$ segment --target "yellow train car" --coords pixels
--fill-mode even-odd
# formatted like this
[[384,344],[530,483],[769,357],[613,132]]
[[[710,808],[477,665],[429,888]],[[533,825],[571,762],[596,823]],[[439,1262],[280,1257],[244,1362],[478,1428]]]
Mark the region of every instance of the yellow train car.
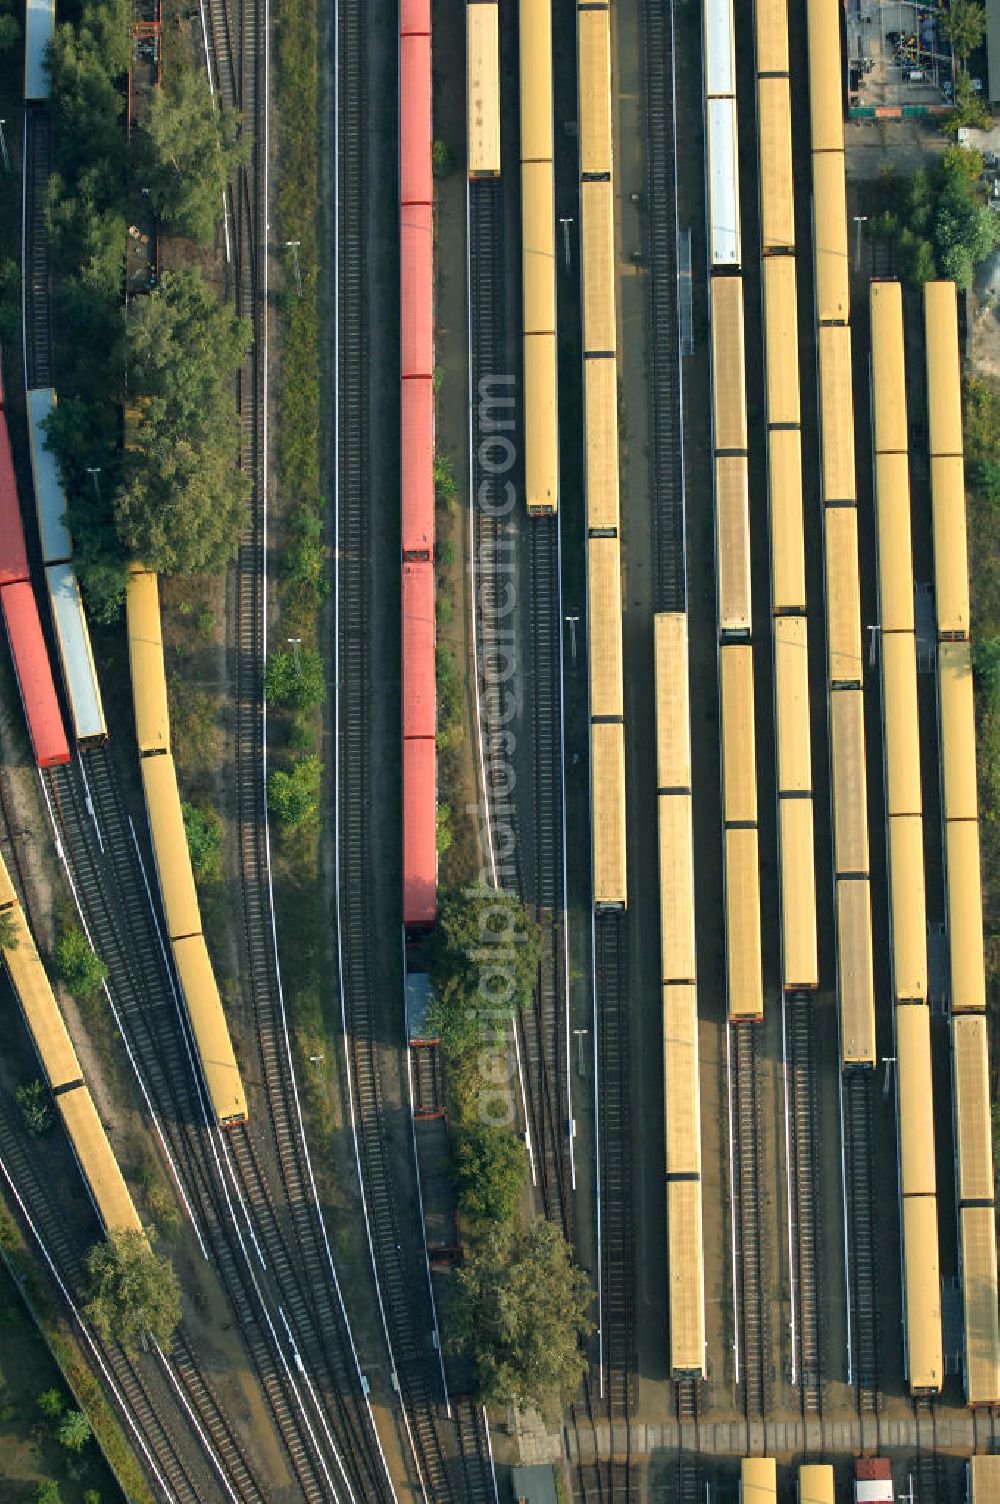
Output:
[[140,765],[152,845],[169,939],[202,933],[202,924],[173,757],[169,752],[142,758]]
[[993,1504],[996,1499],[1000,1498],[1000,1455],[984,1455],[972,1456],[968,1465],[968,1479],[969,1485],[968,1504]]
[[903,324],[901,289],[899,282],[877,280],[870,283],[870,306],[872,353],[872,403],[874,448],[876,453],[906,453],[908,449],[908,432]]
[[790,617],[776,617],[774,621],[776,738],[777,746],[777,785],[779,795],[812,792],[807,622],[803,616]]
[[797,288],[795,257],[782,255],[766,257],[763,262],[763,294],[765,347],[765,376],[768,424],[798,427],[801,417],[799,367]]
[[551,0],[519,0],[519,49],[520,153],[522,162],[543,161],[551,163],[553,155],[553,87],[552,8]]
[[668,1178],[701,1176],[700,1107],[697,998],[694,984],[666,985],[663,990],[663,1032],[666,1162]]
[[837,0],[807,0],[807,32],[811,138],[812,153],[842,152],[844,143],[843,118],[843,76],[840,33],[841,7]]
[[867,785],[863,690],[846,687],[830,694],[830,736],[833,788],[834,844],[834,863],[836,876],[867,876],[869,871],[869,836],[867,806]]
[[907,1377],[911,1394],[932,1395],[940,1392],[943,1378],[943,1362],[941,1316],[941,1288],[936,1196],[910,1196],[902,1200],[905,1335]]
[[180,984],[212,1103],[221,1125],[228,1126],[247,1120],[247,1105],[243,1085],[235,1058],[221,999],[204,938],[199,934],[172,941],[172,950]]
[[713,444],[715,451],[732,454],[745,453],[747,449],[747,427],[745,367],[743,288],[742,279],[735,277],[715,277],[711,283],[711,327],[713,415]]
[[584,368],[586,493],[587,527],[589,533],[617,533],[620,525],[620,499],[617,386],[617,365],[614,359],[598,358],[585,361]]
[[959,455],[933,457],[930,462],[934,553],[934,586],[937,632],[941,639],[964,639],[970,635],[970,605],[966,504],[964,480],[964,461]]
[[580,172],[584,177],[609,174],[613,171],[612,150],[610,21],[608,8],[590,8],[580,5],[577,11],[579,145],[580,153]]
[[831,1464],[804,1464],[799,1467],[798,1494],[798,1504],[835,1504],[834,1481],[834,1472]]
[[586,355],[615,353],[616,347],[613,185],[609,180],[584,181],[580,185],[581,207],[583,313],[583,331],[584,351]]
[[659,791],[691,792],[690,709],[688,674],[688,638],[686,613],[659,613],[654,616],[654,650],[657,742],[657,787]]
[[926,899],[923,848],[923,823],[920,815],[903,814],[889,817],[889,859],[893,986],[897,1000],[927,1000]]
[[469,176],[474,179],[499,177],[501,168],[498,0],[475,0],[466,6],[467,151]]
[[558,463],[557,368],[556,338],[554,334],[539,334],[524,337],[525,484],[527,508],[530,515],[552,515],[557,511],[559,487]]
[[170,728],[157,574],[133,566],[129,574],[126,595],[127,630],[137,738],[140,753],[167,751],[170,745]]
[[755,828],[739,827],[725,830],[725,905],[728,1015],[731,1021],[760,1020],[763,1016],[763,991],[762,976],[758,834]]
[[756,70],[759,75],[774,75],[787,74],[789,70],[788,31],[788,11],[787,0],[758,0],[755,9],[755,23]]
[[715,461],[716,537],[717,541],[717,606],[719,631],[724,636],[749,633],[752,619],[748,475],[747,458],[742,455],[721,455]]
[[957,294],[955,284],[949,281],[931,281],[924,284],[924,299],[928,409],[929,452],[932,457],[962,455],[964,449],[961,404],[961,387],[957,316]]
[[914,637],[910,632],[882,633],[881,648],[883,675],[883,715],[885,739],[887,812],[889,816],[918,814],[922,812],[916,662]]
[[947,880],[946,900],[949,944],[951,1005],[953,1012],[982,1013],[986,1006],[982,887],[978,822],[974,820],[954,820],[946,823],[945,832]]
[[558,507],[558,407],[555,290],[555,228],[553,158],[553,76],[551,0],[519,0],[520,146],[522,197],[522,245],[525,484],[527,509],[530,516],[553,515]]
[[862,653],[860,591],[858,564],[857,514],[853,506],[826,508],[824,514],[828,678],[831,686],[862,685],[864,676]]
[[819,323],[844,324],[848,321],[850,308],[849,285],[850,272],[847,231],[845,167],[843,151],[814,152],[812,159],[813,185],[813,224],[816,315]]
[[705,1300],[701,1180],[678,1180],[667,1183],[669,1285],[670,1353],[671,1370],[674,1375],[703,1377],[705,1373]]
[[984,1016],[970,1014],[952,1017],[953,1106],[958,1199],[960,1204],[976,1202],[991,1203],[994,1198],[994,1167],[992,1145],[987,1023]]
[[780,880],[782,943],[782,977],[785,990],[815,989],[819,982],[817,934],[813,800],[811,796],[793,797],[779,799]]
[[54,1091],[83,1080],[83,1072],[21,906],[17,903],[5,910],[16,944],[2,952],[7,971],[50,1087]]
[[617,536],[589,539],[587,551],[588,583],[588,631],[590,686],[590,712],[592,719],[621,718],[624,710],[622,656],[622,626],[620,548]]
[[777,1496],[776,1464],[773,1458],[747,1458],[741,1462],[740,1504],[775,1504]]
[[847,326],[822,326],[819,330],[819,361],[822,492],[824,503],[856,501],[856,489],[851,331]]
[[940,731],[943,815],[946,821],[977,819],[978,811],[975,728],[972,661],[970,643],[962,641],[940,642],[938,650],[938,703]]
[[625,788],[624,727],[618,722],[599,723],[591,726],[592,838],[592,865],[595,906],[599,908],[625,908],[627,899],[625,828]]
[[900,1185],[903,1197],[936,1195],[935,1147],[931,1067],[930,1010],[924,1003],[897,1005],[894,1016],[897,1063],[897,1107],[899,1126]]
[[[992,1205],[963,1207],[959,1214],[960,1265],[963,1299],[964,1335],[964,1370],[966,1402],[971,1407],[994,1405],[1000,1401],[1000,1330],[998,1326],[998,1281],[995,1215]],[[1000,1497],[983,1493],[983,1499]],[[1000,1471],[996,1479],[1000,1487]]]
[[790,88],[788,77],[760,76],[757,81],[761,237],[763,253],[795,250],[794,190],[792,168]]
[[551,163],[533,161],[522,163],[523,307],[523,326],[525,337],[553,333],[556,327],[555,252],[555,219],[552,170]]
[[910,519],[911,515],[908,461],[905,453],[886,453],[876,455],[876,515],[878,558],[879,622],[882,633],[914,631],[914,591]]
[[128,1231],[143,1234],[142,1225],[88,1088],[82,1085],[59,1094],[55,1100],[76,1158],[89,1188],[100,1219],[108,1232]]
[[693,853],[692,804],[690,794],[664,794],[659,797],[658,808],[661,969],[663,983],[694,982],[696,975],[695,916]]
[[840,1016],[841,1058],[845,1064],[874,1065],[876,1058],[873,962],[870,884],[867,877],[836,880],[837,914],[838,999]]
[[753,652],[750,644],[724,644],[720,650],[720,674],[723,818],[724,824],[756,824],[758,818],[754,694]]
[[804,529],[802,486],[801,434],[798,429],[772,429],[768,433],[768,471],[770,526],[772,608],[776,615],[788,612],[803,612],[806,608]]

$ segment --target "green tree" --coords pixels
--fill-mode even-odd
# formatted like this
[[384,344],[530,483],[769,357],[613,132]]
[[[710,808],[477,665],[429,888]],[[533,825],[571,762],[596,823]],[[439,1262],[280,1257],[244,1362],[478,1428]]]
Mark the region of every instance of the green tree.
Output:
[[484,1403],[536,1408],[551,1418],[570,1400],[587,1368],[580,1342],[593,1327],[586,1314],[591,1292],[585,1274],[572,1262],[570,1250],[558,1228],[540,1217],[523,1228],[508,1225],[491,1231],[457,1274],[456,1346],[473,1360],[479,1394]]
[[10,909],[0,912],[0,950],[13,951],[17,949],[19,944],[19,933],[15,910]]
[[66,1412],[59,1425],[56,1434],[58,1442],[67,1450],[76,1453],[81,1452],[91,1437],[91,1426],[87,1417],[82,1411],[74,1409]]
[[58,976],[73,995],[82,998],[90,997],[100,991],[107,976],[107,967],[91,946],[83,930],[78,925],[70,925],[63,930],[56,944],[56,967]]
[[951,42],[953,52],[959,59],[965,59],[981,45],[986,33],[986,16],[984,6],[977,0],[951,0],[942,24],[942,30]]
[[268,656],[265,674],[265,696],[269,703],[286,706],[298,710],[309,710],[321,704],[325,696],[324,666],[321,655],[314,648],[299,645],[295,647],[280,648]]
[[62,1497],[58,1483],[53,1480],[42,1480],[35,1485],[34,1504],[62,1504]]
[[967,467],[970,484],[993,507],[1000,505],[1000,459],[990,459],[978,460]]
[[984,158],[981,151],[955,143],[946,148],[942,155],[941,164],[944,171],[949,174],[963,178],[971,184],[976,184],[984,172]]
[[56,1388],[50,1388],[38,1396],[37,1403],[38,1407],[47,1418],[54,1421],[58,1421],[66,1408],[66,1399],[60,1390]]
[[541,950],[541,934],[517,896],[481,884],[459,891],[443,892],[440,901],[438,922],[429,946],[434,990],[433,1019],[451,1049],[461,1049],[480,1041],[495,1041],[502,1036],[515,1009],[530,1003],[533,996]]
[[974,89],[971,78],[967,72],[961,70],[955,76],[955,97],[953,111],[944,121],[942,127],[946,134],[955,136],[962,127],[987,128],[991,122],[989,111],[981,94]]
[[474,1224],[507,1222],[513,1217],[529,1173],[529,1163],[525,1145],[517,1134],[508,1128],[496,1127],[486,1123],[476,1122],[460,1126],[455,1141],[455,1175],[459,1209],[462,1216]]
[[49,55],[52,107],[56,125],[57,166],[69,181],[76,181],[80,173],[95,164],[99,164],[104,202],[121,196],[123,190],[126,147],[123,125],[125,94],[118,84],[128,68],[130,41],[130,0],[90,0],[82,8],[78,22],[57,25]]
[[38,1078],[29,1082],[20,1084],[15,1090],[15,1099],[22,1112],[27,1130],[30,1136],[36,1138],[44,1136],[51,1128],[54,1120],[50,1093],[45,1084]]
[[451,807],[446,803],[439,803],[436,812],[436,847],[438,854],[442,855],[451,848],[453,841],[453,832],[451,822]]
[[963,418],[965,445],[967,462],[1000,459],[1000,389],[995,382],[982,377],[970,376],[965,381],[963,397]]
[[973,651],[973,661],[975,674],[990,702],[995,706],[1000,706],[1000,636],[987,636],[975,639]]
[[220,881],[222,876],[221,853],[222,820],[217,811],[206,806],[183,802],[182,813],[195,878],[204,883],[215,883]]
[[227,181],[247,153],[238,115],[217,109],[204,72],[189,68],[175,68],[168,73],[162,88],[154,92],[143,130],[135,136],[136,169],[158,214],[173,232],[207,245],[212,240]]
[[282,827],[290,832],[314,830],[319,823],[322,764],[317,756],[307,755],[296,761],[290,772],[275,770],[268,776],[268,806]]
[[147,1333],[162,1346],[167,1346],[180,1320],[180,1293],[176,1274],[169,1260],[158,1256],[151,1250],[143,1234],[133,1230],[117,1230],[106,1241],[95,1245],[88,1256],[88,1295],[85,1311],[104,1339],[120,1343],[131,1356],[136,1352],[142,1333]]

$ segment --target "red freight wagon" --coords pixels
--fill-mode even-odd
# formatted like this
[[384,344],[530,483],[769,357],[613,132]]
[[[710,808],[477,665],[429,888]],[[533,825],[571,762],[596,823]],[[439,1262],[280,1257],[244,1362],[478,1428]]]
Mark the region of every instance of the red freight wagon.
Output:
[[436,733],[435,622],[434,565],[428,561],[404,562],[402,578],[402,606],[403,734],[405,738],[434,738]]
[[433,553],[435,530],[435,503],[433,473],[434,422],[434,396],[432,379],[420,377],[402,381],[401,412],[401,456],[402,554],[430,557]]
[[412,204],[401,207],[401,371],[403,378],[416,376],[433,377],[433,287],[432,208],[430,204]]
[[431,0],[400,0],[400,31],[401,35],[416,33],[422,33],[429,36],[431,31]]
[[431,44],[429,35],[402,36],[400,46],[400,202],[404,205],[414,203],[430,204],[433,196],[432,171],[431,76]]
[[433,924],[436,915],[437,844],[436,839],[436,743],[431,737],[403,741],[403,921],[407,928]]
[[42,767],[69,762],[70,754],[32,586],[27,581],[5,585],[0,591],[0,598],[22,701],[37,764]]
[[27,580],[29,576],[28,563],[14,467],[6,420],[0,415],[0,585]]

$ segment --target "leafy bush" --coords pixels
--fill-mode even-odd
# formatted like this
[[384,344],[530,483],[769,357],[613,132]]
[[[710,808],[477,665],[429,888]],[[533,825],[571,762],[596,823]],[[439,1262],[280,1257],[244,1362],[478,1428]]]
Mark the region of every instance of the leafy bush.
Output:
[[435,997],[432,1009],[433,1021],[449,1051],[460,1051],[469,1045],[501,1038],[514,1010],[530,1002],[534,992],[541,949],[541,934],[518,898],[512,894],[483,885],[441,894],[438,922],[429,946]]
[[440,140],[434,140],[432,147],[432,166],[433,176],[438,179],[445,179],[451,174],[454,168],[454,160],[453,155],[446,143]]
[[88,1256],[88,1296],[85,1308],[87,1315],[105,1340],[119,1342],[131,1356],[135,1353],[144,1332],[163,1346],[168,1346],[180,1319],[180,1292],[176,1274],[170,1261],[155,1254],[149,1247],[143,1234],[132,1230],[120,1230],[111,1234],[106,1242],[95,1245]]
[[5,910],[0,915],[0,949],[8,951],[16,950],[19,944],[19,932],[14,910]]
[[507,1222],[513,1218],[529,1173],[527,1149],[519,1136],[509,1128],[497,1127],[487,1123],[475,1122],[460,1126],[455,1139],[455,1173],[459,1210],[462,1216],[474,1224]]
[[300,645],[295,647],[281,648],[269,655],[265,673],[265,696],[269,703],[288,706],[297,710],[310,710],[321,704],[325,696],[324,666],[321,656],[315,649]]
[[22,1112],[27,1130],[31,1137],[38,1138],[44,1136],[53,1126],[54,1118],[50,1093],[44,1082],[39,1078],[27,1083],[23,1083],[16,1088],[15,1099]]
[[454,655],[446,644],[438,642],[436,649],[437,713],[437,745],[440,750],[446,750],[460,743],[464,736],[464,686]]
[[289,772],[275,770],[268,776],[268,806],[283,828],[290,832],[313,830],[319,825],[322,765],[318,757],[309,755],[298,760]]
[[212,241],[226,185],[238,164],[248,158],[248,142],[242,137],[240,116],[217,109],[204,72],[190,68],[174,68],[168,72],[160,89],[154,92],[146,121],[134,137],[136,166],[141,182],[149,185],[149,197],[156,211],[169,230],[205,245]]
[[66,1450],[76,1453],[80,1453],[90,1439],[92,1433],[90,1423],[83,1411],[74,1409],[66,1412],[59,1424],[56,1434],[57,1440]]
[[433,477],[436,496],[439,501],[449,507],[453,507],[457,503],[458,490],[453,463],[450,456],[443,452],[439,451],[435,453],[433,464]]
[[36,1403],[44,1415],[51,1420],[56,1421],[60,1419],[66,1407],[66,1400],[61,1391],[55,1388],[51,1388],[39,1395]]
[[64,929],[56,943],[56,967],[58,976],[74,996],[83,999],[95,995],[103,986],[107,976],[107,967],[91,946],[83,930],[77,924]]
[[221,861],[221,846],[222,820],[217,811],[206,806],[183,802],[182,813],[194,874],[199,881],[206,884],[219,882],[222,876]]
[[900,271],[907,280],[919,284],[935,276],[951,278],[962,288],[970,287],[975,268],[1000,242],[1000,227],[978,184],[980,155],[955,146],[944,153],[939,165],[931,170],[920,170],[909,178],[886,177],[883,181],[883,208],[871,221],[872,236],[894,242]]

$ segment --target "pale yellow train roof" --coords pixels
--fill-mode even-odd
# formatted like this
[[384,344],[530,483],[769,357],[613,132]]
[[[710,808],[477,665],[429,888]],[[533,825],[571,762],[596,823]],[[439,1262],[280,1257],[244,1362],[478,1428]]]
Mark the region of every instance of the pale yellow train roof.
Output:
[[669,1182],[667,1189],[670,1338],[671,1372],[702,1375],[705,1367],[705,1319],[703,1229],[700,1181],[683,1180]]
[[844,142],[843,119],[843,74],[841,58],[840,27],[841,8],[838,0],[807,0],[808,33],[808,65],[811,131],[811,147],[813,152],[842,151]]
[[142,1226],[88,1089],[83,1086],[57,1096],[56,1102],[83,1173],[88,1182],[102,1222],[108,1231],[127,1231],[142,1232]]
[[758,838],[756,828],[738,828],[725,830],[726,936],[728,1013],[730,1018],[760,1018],[763,1013]]
[[866,753],[863,691],[859,689],[843,689],[830,694],[830,733],[833,782],[834,854],[836,874],[867,874],[869,869],[869,839],[867,809]]
[[936,1196],[911,1196],[903,1199],[903,1238],[906,1291],[905,1303],[909,1385],[911,1392],[939,1392],[943,1377],[940,1268]]
[[771,549],[772,607],[775,612],[802,611],[806,606],[801,454],[801,433],[796,429],[771,429],[768,435],[769,490]]
[[834,1472],[831,1464],[802,1464],[799,1469],[799,1497],[798,1504],[836,1504],[834,1490]]
[[760,202],[762,246],[765,252],[795,249],[794,191],[792,169],[790,92],[788,79],[784,77],[760,77],[758,81],[758,138],[760,169]]
[[553,153],[553,63],[552,40],[552,0],[519,0],[519,47],[520,147],[522,160],[551,160]]
[[741,1463],[741,1504],[773,1504],[776,1497],[776,1465],[773,1458],[746,1458]]
[[584,354],[616,351],[614,223],[613,189],[610,180],[583,181],[581,187],[583,315]]
[[718,591],[718,625],[721,632],[749,631],[752,617],[750,561],[748,478],[746,456],[732,455],[717,458],[715,464]]
[[620,497],[617,383],[617,365],[613,358],[586,360],[584,368],[585,404],[585,439],[587,527],[592,530],[618,530],[620,523]]
[[768,424],[798,425],[800,421],[800,395],[797,314],[797,289],[795,257],[779,255],[763,258],[763,279],[765,330],[765,365]]
[[556,326],[555,261],[555,230],[552,169],[549,163],[525,162],[522,166],[522,212],[523,328],[526,335],[552,333]]
[[588,627],[590,685],[590,713],[593,718],[621,717],[623,713],[622,650],[622,619],[620,549],[617,537],[590,538],[587,545],[589,618]]
[[654,618],[654,650],[657,740],[657,788],[662,789],[691,789],[689,670],[687,618],[684,612],[658,613]]
[[713,442],[716,450],[745,452],[747,447],[747,427],[744,342],[743,290],[742,279],[734,277],[716,277],[711,284],[712,322],[712,375],[714,423]]
[[663,1030],[666,1166],[668,1176],[701,1174],[700,1107],[697,999],[696,988],[692,985],[668,985],[663,988]]
[[819,361],[821,408],[821,438],[823,498],[825,502],[856,500],[856,487],[851,340],[850,328],[845,326],[820,327],[819,334]]
[[986,1005],[982,889],[978,822],[974,820],[953,820],[946,823],[947,900],[952,1010],[960,1011],[983,1011]]
[[775,686],[775,710],[777,753],[777,781],[779,794],[811,790],[810,702],[808,676],[808,630],[805,616],[785,616],[774,618]]
[[886,773],[887,811],[889,815],[921,813],[922,807],[915,642],[912,633],[894,632],[880,635],[883,677],[883,707]]
[[842,1057],[845,1063],[875,1063],[875,1021],[870,889],[869,879],[865,878],[837,880],[837,931],[838,977]]
[[877,280],[870,283],[870,305],[872,352],[872,396],[875,453],[906,452],[908,448],[908,433],[905,360],[901,289],[899,282]]
[[[1000,1497],[1000,1455],[979,1454],[970,1458],[969,1467],[970,1489],[969,1504],[995,1504],[995,1500]],[[993,1396],[1000,1394],[1000,1389],[996,1389]]]
[[658,807],[661,978],[665,982],[694,982],[697,974],[695,942],[695,917],[691,796],[687,794],[659,795]]
[[895,1008],[895,1029],[900,1161],[900,1182],[903,1196],[936,1195],[935,1146],[931,1067],[930,1010],[926,1004],[905,1004]]
[[246,1117],[246,1100],[218,988],[204,939],[199,935],[173,942],[173,952],[182,991],[195,1037],[213,1106],[220,1121]]
[[955,1108],[958,1193],[960,1203],[975,1201],[993,1201],[994,1193],[987,1022],[983,1014],[954,1015],[952,1022],[954,1104]]
[[828,673],[831,684],[862,684],[864,676],[862,653],[858,551],[857,516],[854,507],[827,508],[824,516]]
[[921,816],[905,814],[889,817],[890,874],[890,902],[892,921],[893,976],[896,998],[909,999],[927,999],[926,899],[923,848],[923,822]]
[[133,699],[139,752],[168,750],[170,743],[170,731],[157,574],[132,570],[129,575],[126,594],[127,622]]
[[[960,1232],[965,1346],[966,1398],[969,1405],[996,1404],[1000,1399],[1000,1330],[998,1326],[998,1286],[996,1228],[993,1207],[965,1207],[960,1213]],[[973,1457],[972,1490],[969,1504],[995,1504],[1000,1495],[1000,1456]]]
[[822,322],[845,322],[849,316],[849,266],[846,207],[845,165],[843,151],[820,152],[812,156],[814,253],[817,317]]
[[908,461],[905,454],[892,453],[876,455],[876,511],[878,542],[879,618],[882,632],[914,631],[914,602]]
[[2,855],[0,855],[0,910],[18,901],[18,896],[7,867]]
[[580,170],[582,174],[610,173],[612,168],[611,82],[610,63],[610,23],[608,10],[589,10],[581,8],[577,11],[579,77],[579,124]]
[[974,704],[971,650],[969,642],[944,642],[938,647],[938,679],[944,815],[947,820],[976,818],[978,811]]
[[756,66],[758,74],[776,74],[787,73],[789,65],[788,42],[788,9],[787,0],[758,0],[755,10],[756,24],[755,28]]
[[813,988],[818,985],[818,967],[813,802],[811,797],[801,798],[793,797],[779,800],[780,873],[783,975],[785,989]]
[[556,340],[554,335],[535,335],[523,340],[524,366],[525,479],[528,510],[555,511],[558,505],[558,452]]
[[956,287],[953,282],[931,282],[924,283],[929,445],[930,455],[961,455],[964,450],[961,405],[960,366],[958,340]]
[[751,645],[741,644],[724,644],[720,651],[720,686],[723,786],[723,819],[726,824],[745,822],[757,823],[756,757],[753,656]]
[[474,177],[500,175],[499,28],[498,23],[499,7],[495,4],[471,4],[466,6],[467,30],[467,129],[469,174]]
[[3,952],[8,972],[50,1086],[54,1090],[68,1083],[80,1080],[82,1073],[78,1059],[21,907],[17,905],[7,911],[17,939],[16,946]]
[[626,903],[627,893],[626,872],[624,731],[621,723],[598,723],[591,726],[591,766],[593,817],[592,829],[594,901],[597,906],[620,906]]
[[173,755],[165,754],[145,757],[141,762],[142,779],[152,842],[169,937],[174,939],[182,936],[201,933],[202,924],[184,823]]
[[969,576],[964,461],[960,456],[943,456],[930,459],[934,549],[934,577],[937,626],[939,635],[960,637],[968,635],[970,628]]

